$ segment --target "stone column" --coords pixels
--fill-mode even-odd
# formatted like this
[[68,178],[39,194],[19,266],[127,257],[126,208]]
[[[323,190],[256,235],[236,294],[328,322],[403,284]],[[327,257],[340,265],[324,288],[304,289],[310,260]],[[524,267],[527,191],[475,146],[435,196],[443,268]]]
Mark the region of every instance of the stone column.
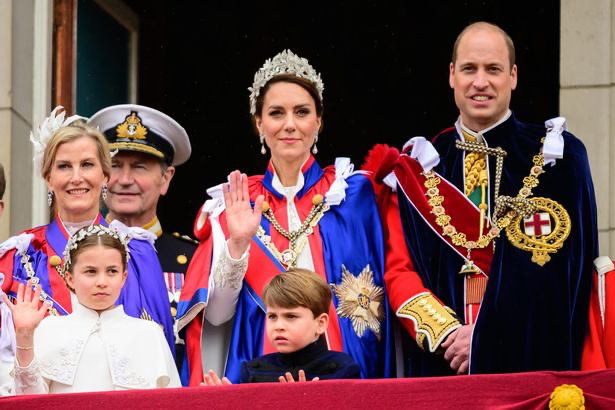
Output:
[[4,198],[6,206],[6,211],[0,223],[0,242],[8,237],[16,234],[23,230],[46,222],[46,205],[44,201],[44,184],[40,177],[33,175],[32,162],[32,147],[28,136],[34,124],[39,124],[49,112],[51,80],[51,58],[52,2],[45,0],[0,0],[0,148],[0,162],[4,164],[7,181],[7,191]]
[[[12,1],[8,0],[0,0],[0,148],[0,162],[3,164],[7,181],[10,185],[11,174],[11,119],[12,115],[11,106],[11,56],[12,50],[11,46],[12,36],[11,24],[12,8]],[[0,242],[9,236],[10,219],[12,210],[11,203],[10,186],[9,184],[4,195],[5,209],[4,215],[0,222]]]
[[570,131],[580,138],[587,148],[596,194],[598,209],[598,222],[600,245],[600,254],[615,257],[615,177],[615,0],[590,0],[582,2],[571,0],[561,0],[560,115],[567,118]]

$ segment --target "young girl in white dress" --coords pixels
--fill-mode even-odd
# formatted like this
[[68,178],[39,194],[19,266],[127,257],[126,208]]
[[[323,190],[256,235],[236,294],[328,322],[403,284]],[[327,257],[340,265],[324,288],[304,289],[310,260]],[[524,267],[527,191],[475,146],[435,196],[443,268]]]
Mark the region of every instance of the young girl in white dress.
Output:
[[40,306],[41,286],[28,280],[27,286],[20,283],[15,303],[2,295],[12,313],[16,336],[16,361],[14,371],[16,394],[57,393],[173,387],[182,387],[171,352],[160,326],[154,322],[130,317],[124,313],[123,307],[115,305],[127,276],[127,262],[129,255],[126,243],[114,229],[99,225],[92,225],[79,231],[70,238],[65,251],[65,282],[76,297],[73,313],[66,316],[45,316],[48,304],[44,303]]

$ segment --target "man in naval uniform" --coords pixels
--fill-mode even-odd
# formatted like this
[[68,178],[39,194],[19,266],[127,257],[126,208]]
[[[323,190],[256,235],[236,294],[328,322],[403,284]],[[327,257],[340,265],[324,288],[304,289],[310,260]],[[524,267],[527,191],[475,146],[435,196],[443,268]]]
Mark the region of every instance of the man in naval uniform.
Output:
[[[112,157],[112,170],[105,202],[109,212],[106,218],[109,221],[116,219],[129,226],[140,226],[155,234],[157,238],[155,245],[168,289],[171,312],[175,321],[177,304],[190,260],[196,249],[198,242],[184,235],[164,233],[156,212],[159,199],[166,194],[175,172],[175,166],[181,165],[189,159],[191,152],[191,145],[186,131],[172,118],[161,112],[145,106],[127,104],[108,107],[94,114],[89,121],[91,125],[96,126],[101,130],[109,141],[111,150],[119,151]],[[184,342],[176,332],[176,362],[180,371],[184,356]]]
[[[405,372],[407,376],[579,369],[587,322],[592,276],[592,263],[598,252],[595,199],[586,150],[581,141],[568,132],[563,117],[547,121],[544,126],[520,122],[509,109],[511,95],[517,84],[517,70],[512,39],[496,25],[475,22],[458,36],[453,52],[449,80],[460,115],[454,127],[445,130],[431,142],[421,137],[410,140],[401,154],[393,148],[372,152],[371,163],[380,162],[375,179],[386,184],[379,195],[388,238],[385,279],[391,305],[404,328],[406,355]],[[381,155],[381,161],[374,161],[374,155]]]

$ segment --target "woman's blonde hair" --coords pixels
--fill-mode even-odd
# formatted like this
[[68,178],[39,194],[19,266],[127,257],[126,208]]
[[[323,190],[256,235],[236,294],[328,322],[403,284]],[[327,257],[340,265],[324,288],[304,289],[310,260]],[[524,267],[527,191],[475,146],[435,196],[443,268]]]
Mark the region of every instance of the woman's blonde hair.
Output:
[[107,140],[98,129],[90,126],[83,122],[78,120],[65,127],[60,128],[53,136],[45,148],[43,156],[41,171],[41,175],[46,181],[49,176],[58,150],[62,144],[73,141],[83,136],[87,136],[93,139],[96,144],[97,148],[98,157],[102,167],[103,174],[109,179],[111,171],[111,159],[109,146]]

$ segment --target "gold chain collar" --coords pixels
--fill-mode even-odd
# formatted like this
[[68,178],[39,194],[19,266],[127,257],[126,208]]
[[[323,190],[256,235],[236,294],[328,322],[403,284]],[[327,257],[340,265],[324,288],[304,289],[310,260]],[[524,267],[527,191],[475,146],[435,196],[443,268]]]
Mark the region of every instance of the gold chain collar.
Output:
[[323,195],[317,194],[311,199],[313,204],[310,212],[298,230],[288,231],[282,227],[276,219],[272,210],[268,202],[264,200],[262,209],[264,217],[269,220],[274,229],[287,239],[289,240],[289,247],[285,250],[280,252],[271,240],[270,236],[266,235],[264,230],[260,225],[257,231],[257,236],[267,247],[278,260],[289,269],[296,266],[298,257],[307,243],[307,236],[313,233],[314,227],[318,224],[324,213],[331,208],[323,199]]
[[466,260],[460,272],[461,274],[478,273],[478,269],[474,265],[470,257],[472,250],[485,248],[495,238],[499,237],[501,230],[506,228],[517,214],[526,215],[535,212],[535,206],[526,198],[532,194],[532,189],[538,186],[539,181],[538,176],[544,172],[544,157],[542,152],[533,157],[533,165],[530,171],[530,175],[523,179],[523,186],[516,197],[499,196],[499,189],[503,167],[503,159],[507,153],[501,148],[489,148],[480,144],[456,140],[457,148],[469,150],[497,156],[496,168],[495,197],[496,205],[493,218],[495,224],[485,236],[481,231],[476,241],[468,240],[466,233],[458,232],[455,226],[451,224],[451,217],[447,215],[445,209],[442,205],[444,198],[437,187],[441,182],[441,178],[437,177],[433,170],[423,174],[427,178],[423,185],[428,189],[425,195],[429,197],[428,202],[432,209],[431,213],[436,216],[436,224],[442,228],[442,234],[451,238],[454,245],[462,247],[467,250]]
[[498,196],[495,200],[496,203],[493,218],[498,227],[502,229],[506,228],[511,222],[516,215],[522,215],[526,217],[536,212],[536,206],[527,198],[532,195],[532,189],[539,185],[539,175],[544,172],[544,157],[542,152],[533,157],[533,165],[530,171],[530,175],[523,179],[523,186],[519,191],[516,197],[504,196]]

